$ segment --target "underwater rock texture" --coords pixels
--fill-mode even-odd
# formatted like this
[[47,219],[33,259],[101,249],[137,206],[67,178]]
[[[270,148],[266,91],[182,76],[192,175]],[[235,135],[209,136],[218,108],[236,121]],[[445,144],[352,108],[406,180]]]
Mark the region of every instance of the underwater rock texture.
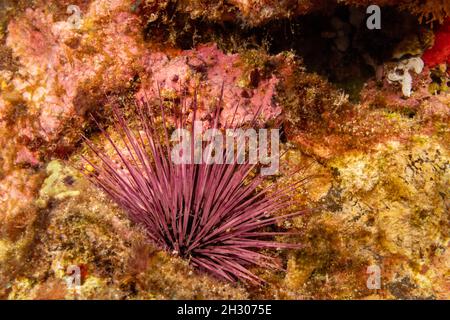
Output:
[[[362,83],[356,99],[318,73],[313,73],[302,59],[302,48],[273,53],[235,33],[214,43],[198,43],[190,48],[177,46],[175,41],[157,41],[160,34],[165,39],[188,34],[195,40],[209,29],[194,25],[202,19],[244,30],[278,20],[333,10],[336,1],[239,1],[216,2],[197,0],[170,1],[94,0],[18,2],[18,8],[6,0],[0,21],[0,297],[12,299],[139,299],[356,298],[361,299],[450,298],[449,186],[450,182],[449,143],[450,98],[448,92],[448,56],[447,25],[437,27],[450,13],[448,1],[387,0],[373,1],[337,1],[342,4],[365,6],[369,4],[392,5],[433,23],[435,43],[423,56],[426,66],[420,74],[412,73],[411,97],[404,97],[399,83],[388,83],[387,76],[399,63],[389,60],[369,67],[371,76]],[[153,100],[158,97],[156,84],[161,83],[161,95],[167,108],[184,94],[190,99],[197,83],[201,100],[201,117],[210,117],[223,83],[225,100],[220,122],[226,123],[238,103],[237,115],[240,121],[249,121],[261,106],[259,124],[268,127],[282,125],[283,148],[290,150],[280,164],[285,167],[278,178],[283,182],[301,178],[288,172],[314,161],[308,173],[315,177],[294,197],[317,210],[312,214],[283,225],[286,230],[304,230],[298,241],[306,246],[301,250],[272,252],[288,268],[286,273],[255,270],[268,284],[260,288],[222,282],[195,271],[184,261],[152,247],[139,227],[130,223],[125,214],[72,167],[80,165],[80,157],[88,152],[80,137],[82,132],[107,149],[106,140],[100,137],[89,116],[92,112],[103,125],[110,126],[110,105],[121,105],[131,122],[135,114],[134,103],[145,97]],[[369,266],[378,266],[381,271],[381,288],[367,288]],[[398,58],[422,55],[422,50],[400,41],[397,47]],[[74,26],[66,9],[72,3],[81,9],[80,25]],[[81,286],[72,288],[68,283],[74,268],[81,271]],[[229,53],[225,48],[238,48]]]
[[[281,112],[281,108],[274,100],[279,80],[275,74],[277,66],[285,64],[285,59],[281,56],[277,57],[259,56],[255,59],[262,59],[252,65],[236,54],[232,55],[223,54],[215,45],[205,45],[192,50],[183,51],[175,58],[171,60],[161,53],[152,54],[145,58],[145,70],[151,77],[147,80],[143,79],[141,88],[136,94],[137,101],[156,100],[160,94],[165,101],[184,99],[188,106],[192,104],[195,88],[197,88],[200,98],[198,103],[199,113],[198,118],[202,120],[211,119],[217,107],[221,96],[223,109],[220,115],[219,125],[231,124],[234,117],[243,123],[251,122],[258,115],[259,124],[264,125],[267,121],[275,119]],[[263,66],[270,63],[272,67],[269,71]]]
[[[426,136],[415,136],[410,143],[404,144],[393,140],[376,147],[372,154],[353,152],[328,162],[333,177],[327,193],[321,200],[325,209],[320,213],[296,222],[307,225],[303,242],[310,244],[304,251],[293,255],[288,262],[288,271],[285,281],[288,297],[359,298],[374,295],[384,298],[408,299],[413,298],[429,298],[448,299],[448,265],[450,257],[448,251],[449,200],[446,196],[450,178],[448,149]],[[376,265],[381,269],[381,289],[372,291],[366,287],[367,267]]]
[[[2,266],[7,265],[1,271],[7,272],[12,267],[13,274],[2,274],[3,278],[9,276],[11,282],[2,282],[2,295],[7,293],[9,299],[66,299],[118,299],[129,298],[152,299],[200,299],[204,298],[241,299],[246,298],[245,290],[195,275],[185,262],[156,250],[146,242],[144,233],[137,228],[133,227],[123,213],[103,195],[99,194],[77,171],[57,161],[51,161],[47,167],[47,177],[43,183],[36,203],[41,209],[34,224],[33,235],[15,243],[1,242],[3,253],[1,257]],[[66,284],[71,265],[81,269],[81,286],[72,288]],[[27,257],[20,261],[19,253]]]
[[[106,101],[105,95],[126,85],[133,77],[136,72],[137,59],[143,50],[142,43],[139,43],[139,19],[128,13],[118,5],[105,9],[95,2],[83,18],[83,25],[77,30],[68,21],[55,21],[53,15],[41,9],[27,9],[22,17],[17,17],[9,23],[6,45],[12,49],[12,54],[22,64],[17,76],[6,82],[6,87],[12,91],[3,95],[4,105],[3,117],[7,117],[13,107],[19,104],[26,105],[27,120],[23,121],[23,127],[19,132],[20,138],[28,144],[44,144],[53,151],[57,148],[61,149],[70,148],[75,138],[71,132],[71,128],[80,126],[81,118],[88,111]],[[108,19],[106,23],[96,22],[110,16],[114,13],[112,21]]]
[[[223,82],[225,105],[230,108],[223,114],[227,120],[233,112],[235,106],[239,103],[238,115],[250,119],[262,104],[261,116],[270,119],[280,113],[280,109],[272,100],[278,80],[272,73],[257,66],[246,66],[237,55],[226,55],[211,46],[184,52],[171,61],[164,52],[151,51],[145,46],[140,28],[141,24],[140,18],[130,12],[129,3],[118,1],[113,6],[108,2],[94,1],[83,16],[81,26],[75,30],[68,21],[55,21],[54,16],[42,9],[27,9],[21,17],[13,19],[9,24],[6,45],[11,48],[12,54],[22,65],[14,77],[8,71],[2,78],[4,88],[0,101],[0,117],[7,123],[15,121],[15,137],[27,148],[24,152],[40,151],[40,155],[45,156],[52,153],[58,153],[63,156],[71,150],[79,137],[78,130],[86,126],[86,116],[89,112],[98,110],[109,101],[110,95],[133,90],[136,78],[147,82],[136,95],[140,100],[145,92],[150,98],[157,97],[156,82],[167,88],[163,91],[164,98],[173,98],[175,88],[179,91],[182,86],[193,86],[200,80],[210,85],[201,92],[207,96],[203,101],[208,100],[207,111],[215,104]],[[37,162],[29,156],[21,159],[30,162]],[[275,64],[277,58],[271,58],[270,63]],[[228,77],[222,77],[225,71]]]
[[[435,0],[430,1],[410,0],[285,0],[281,1],[267,0],[236,0],[224,1],[190,0],[176,1],[175,10],[189,14],[192,19],[201,18],[205,18],[214,21],[231,21],[237,18],[244,24],[253,26],[263,24],[273,20],[293,17],[323,10],[325,11],[330,10],[340,4],[345,4],[357,6],[367,6],[375,4],[381,6],[390,6],[395,5],[402,9],[417,15],[422,19],[428,21],[432,21],[436,20],[442,22],[446,17],[450,15],[450,5],[447,1]],[[168,0],[162,1],[147,0],[143,1],[137,1],[144,9],[149,8],[153,11],[150,15],[151,19],[156,19],[158,14],[154,12],[155,9],[165,9],[173,7],[173,1]]]

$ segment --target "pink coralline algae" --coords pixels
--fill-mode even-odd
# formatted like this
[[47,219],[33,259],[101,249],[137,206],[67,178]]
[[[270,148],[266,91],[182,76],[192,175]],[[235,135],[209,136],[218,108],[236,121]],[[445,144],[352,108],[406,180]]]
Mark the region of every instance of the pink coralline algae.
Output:
[[[56,21],[53,15],[39,9],[27,9],[24,15],[9,22],[6,43],[23,67],[19,75],[12,80],[15,89],[27,105],[27,113],[37,121],[30,125],[31,131],[25,139],[31,141],[37,139],[49,142],[59,139],[62,130],[78,116],[83,115],[91,107],[88,99],[90,95],[100,96],[120,85],[125,85],[136,73],[133,63],[142,51],[138,37],[140,20],[129,12],[119,12],[99,30],[95,30],[95,36],[89,27],[82,25],[80,30],[76,29],[66,20]],[[84,17],[85,21],[99,19],[110,13],[98,11],[94,3]],[[122,10],[122,8],[110,8],[110,10]]]
[[422,57],[426,65],[433,67],[439,64],[444,63],[450,63],[450,17],[444,23],[437,31],[435,35],[435,43],[433,47],[426,51]]
[[37,156],[36,152],[32,152],[27,148],[23,146],[17,151],[17,155],[15,160],[15,164],[20,165],[24,164],[26,165],[30,165],[34,167],[37,167],[40,163],[38,159],[38,154]]
[[253,119],[255,114],[259,112],[259,119],[261,124],[275,118],[281,114],[281,108],[274,100],[279,79],[273,74],[266,78],[260,77],[257,73],[253,78],[253,83],[246,82],[251,76],[246,74],[244,68],[242,60],[238,54],[226,54],[219,50],[215,44],[201,46],[196,49],[183,51],[180,55],[170,61],[163,53],[152,53],[145,60],[146,70],[151,76],[149,81],[143,83],[141,89],[136,95],[138,102],[144,98],[158,97],[158,83],[163,89],[163,98],[184,97],[189,104],[192,100],[188,92],[185,98],[187,87],[191,92],[198,82],[201,86],[199,90],[202,96],[199,107],[200,119],[208,116],[214,108],[220,95],[222,83],[224,87],[223,96],[223,110],[220,117],[220,124],[230,123],[235,111],[237,118],[243,122],[247,122]]

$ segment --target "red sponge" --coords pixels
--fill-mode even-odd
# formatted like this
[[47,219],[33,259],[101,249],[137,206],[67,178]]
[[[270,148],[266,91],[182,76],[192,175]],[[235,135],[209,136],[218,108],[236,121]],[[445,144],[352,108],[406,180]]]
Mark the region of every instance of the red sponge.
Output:
[[426,51],[422,57],[426,65],[432,67],[445,62],[450,63],[450,18],[447,18],[443,25],[439,27],[435,34],[435,42],[434,46]]

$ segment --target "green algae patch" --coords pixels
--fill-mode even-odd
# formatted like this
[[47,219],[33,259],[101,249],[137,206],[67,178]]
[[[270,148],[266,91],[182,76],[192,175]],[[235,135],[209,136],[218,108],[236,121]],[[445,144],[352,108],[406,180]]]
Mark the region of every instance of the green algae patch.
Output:
[[36,205],[41,208],[45,208],[47,205],[50,199],[62,200],[80,195],[80,190],[76,190],[77,181],[80,177],[80,173],[74,169],[63,165],[61,161],[53,160],[48,164],[46,169],[47,177],[45,180],[39,193],[39,197],[36,201]]

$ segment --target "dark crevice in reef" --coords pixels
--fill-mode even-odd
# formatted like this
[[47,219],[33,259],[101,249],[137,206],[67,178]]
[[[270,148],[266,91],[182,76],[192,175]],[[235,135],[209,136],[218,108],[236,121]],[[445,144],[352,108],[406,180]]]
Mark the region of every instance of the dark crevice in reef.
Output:
[[[243,49],[263,48],[273,55],[284,51],[291,51],[302,58],[307,70],[324,76],[330,81],[350,94],[351,100],[357,100],[364,82],[370,77],[374,76],[383,62],[402,57],[402,52],[398,52],[399,44],[411,38],[411,46],[425,46],[430,44],[427,37],[429,33],[427,27],[420,25],[417,18],[405,12],[400,12],[390,7],[383,7],[381,15],[382,28],[378,30],[369,30],[366,26],[367,15],[364,8],[339,6],[329,12],[312,13],[292,19],[280,19],[258,27],[247,27],[239,23],[224,22],[220,24],[201,19],[192,20],[186,15],[177,13],[169,8],[167,14],[147,24],[146,31],[147,38],[156,38],[160,41],[171,42],[181,49],[190,49],[199,44],[214,41],[224,50],[231,52],[238,52]],[[408,55],[408,47],[404,44],[404,54]]]
[[[405,13],[400,13],[390,8],[384,8],[382,12],[382,28],[378,30],[371,30],[366,27],[366,20],[367,16],[363,10],[346,7],[338,7],[331,15],[310,14],[297,20],[292,26],[292,32],[275,33],[272,40],[270,50],[274,53],[285,50],[292,50],[302,58],[308,70],[319,73],[338,86],[346,90],[355,99],[363,84],[369,77],[374,76],[383,63],[408,53],[399,52],[399,45],[403,40],[413,36],[425,37],[426,29],[417,23],[417,18]],[[270,25],[266,30],[271,30]]]

